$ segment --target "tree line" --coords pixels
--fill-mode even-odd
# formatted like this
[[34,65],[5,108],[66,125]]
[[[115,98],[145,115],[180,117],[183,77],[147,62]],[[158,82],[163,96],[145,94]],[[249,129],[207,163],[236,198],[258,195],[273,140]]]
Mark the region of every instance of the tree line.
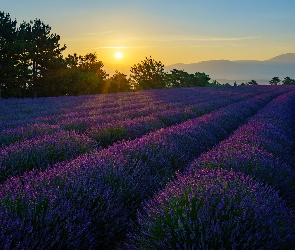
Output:
[[[288,77],[286,77],[282,80],[278,77],[273,77],[269,82],[270,85],[279,85],[281,83],[283,85],[295,85],[295,79],[293,79],[287,76]],[[234,81],[234,86],[241,86],[254,85],[258,85],[258,82],[255,80],[251,80],[251,81],[244,83],[244,82],[239,85],[235,82]],[[228,85],[230,84],[225,84]]]
[[69,54],[66,58],[61,53],[66,49],[66,45],[60,45],[60,36],[51,32],[51,27],[45,24],[39,19],[28,22],[24,21],[18,26],[16,20],[12,20],[8,13],[0,12],[0,97],[36,97],[109,93],[146,89],[155,88],[191,86],[204,86],[206,81],[210,78],[203,73],[198,73],[190,75],[182,71],[175,70],[170,74],[164,73],[164,66],[160,61],[156,61],[150,57],[138,64],[130,68],[131,74],[129,78],[123,73],[116,71],[114,75],[110,77],[103,68],[104,66],[103,62],[98,59],[96,53],[89,53],[85,55]]
[[[38,97],[110,93],[142,90],[156,88],[189,87],[202,86],[231,86],[228,84],[220,84],[216,80],[210,83],[210,77],[203,72],[197,72],[193,74],[189,74],[183,70],[173,69],[169,73],[165,72],[163,62],[154,60],[151,56],[147,57],[139,63],[131,67],[129,79],[124,73],[116,71],[114,75],[110,77],[103,68],[104,66],[103,62],[99,60],[96,53],[89,53],[85,55],[70,54],[65,57],[61,54],[66,50],[66,45],[60,45],[60,36],[51,32],[51,27],[43,23],[39,18],[28,22],[24,21],[18,25],[16,20],[12,20],[9,14],[0,11],[0,98],[17,97]],[[294,80],[286,77],[282,84],[295,84]],[[273,79],[272,85],[278,84],[277,79]],[[246,85],[255,84],[254,80]]]

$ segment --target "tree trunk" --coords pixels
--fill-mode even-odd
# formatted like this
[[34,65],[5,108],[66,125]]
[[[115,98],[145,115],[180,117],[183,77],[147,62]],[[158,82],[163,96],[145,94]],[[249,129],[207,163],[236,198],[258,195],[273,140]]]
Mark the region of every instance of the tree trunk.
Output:
[[26,83],[23,83],[23,98],[26,98]]
[[37,83],[37,63],[34,59],[33,64],[33,84],[34,98],[38,97],[37,96],[37,85],[36,87]]

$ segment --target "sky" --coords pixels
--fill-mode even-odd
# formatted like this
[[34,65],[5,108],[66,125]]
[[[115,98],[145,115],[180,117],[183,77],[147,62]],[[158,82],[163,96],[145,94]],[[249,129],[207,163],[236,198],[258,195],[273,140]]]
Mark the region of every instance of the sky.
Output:
[[[75,53],[82,55],[96,52],[99,60],[105,63],[132,65],[136,64],[150,56],[166,65],[177,63],[195,63],[210,60],[266,60],[285,53],[295,53],[295,0],[82,0],[0,0],[0,10],[10,14],[11,18],[17,20],[18,24],[38,18],[52,28],[52,32],[61,36],[60,45],[66,44],[65,56]],[[118,51],[122,56],[115,57]]]

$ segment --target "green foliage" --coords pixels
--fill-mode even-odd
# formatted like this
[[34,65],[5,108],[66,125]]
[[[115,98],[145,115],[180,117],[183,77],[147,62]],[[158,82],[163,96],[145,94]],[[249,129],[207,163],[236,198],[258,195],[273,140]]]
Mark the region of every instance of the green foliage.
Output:
[[195,80],[196,78],[195,82],[195,86],[206,86],[211,78],[203,72],[202,73],[200,72],[196,72],[194,75]]
[[[103,68],[105,64],[98,60],[96,53],[89,53],[83,56],[75,53],[64,58],[62,52],[66,49],[66,45],[60,46],[60,36],[51,32],[51,28],[48,24],[44,24],[39,18],[28,22],[24,21],[17,26],[17,20],[12,20],[9,14],[0,11],[0,98],[17,97],[41,97],[67,95],[83,95],[90,94],[111,93],[170,87],[198,87],[206,86],[210,87],[231,86],[229,83],[222,84],[215,81],[209,82],[211,78],[203,72],[197,72],[190,74],[182,70],[174,69],[169,73],[164,72],[164,66],[161,61],[154,60],[151,56],[136,64],[130,70],[130,77],[128,80],[126,75],[117,71],[113,76],[108,78],[108,75]],[[289,77],[285,77],[281,84],[287,85],[291,85],[295,84],[295,80]],[[279,77],[274,77],[268,82],[272,85],[276,85],[280,83]],[[254,79],[249,82],[240,84],[240,86],[251,85],[258,85]],[[237,86],[236,81],[234,86]]]
[[54,63],[61,55],[61,52],[66,49],[66,46],[60,47],[59,41],[61,36],[51,33],[51,26],[44,24],[40,19],[36,19],[27,23],[28,22],[23,22],[20,26],[19,31],[22,35],[23,42],[27,44],[26,49],[24,52],[26,56],[24,56],[22,61],[24,65],[28,65],[31,70],[30,81],[32,88],[33,94],[35,97],[45,95],[41,92],[44,92],[43,79],[46,73]]
[[[67,70],[64,71],[65,77],[69,77],[72,84],[68,86],[68,95],[91,94],[97,94],[102,93],[105,85],[107,74],[103,68],[104,64],[97,59],[96,53],[89,53],[84,56],[77,56],[77,54],[72,55],[68,55],[68,56],[65,60],[67,63]],[[72,90],[72,85],[74,87]]]
[[169,74],[168,73],[167,78],[169,82],[169,87],[183,87],[188,86],[190,81],[191,81],[191,77],[188,73],[183,70],[181,70],[173,69],[172,71],[171,69],[171,74]]
[[17,21],[12,21],[9,14],[0,11],[0,97],[31,97],[92,94],[102,93],[105,87],[105,83],[107,75],[103,68],[103,63],[97,59],[96,53],[89,53],[84,56],[70,55],[64,59],[61,53],[66,49],[65,45],[61,47],[59,43],[60,37],[59,35],[51,33],[51,27],[45,24],[39,19],[27,22],[23,21],[17,28]]
[[177,174],[177,178],[170,183],[150,200],[145,202],[142,209],[138,214],[138,224],[136,232],[130,235],[131,249],[288,249],[291,241],[294,228],[292,224],[293,215],[274,189],[265,187],[242,174],[216,168],[214,169],[195,170],[185,175]]
[[205,86],[209,85],[209,81],[211,78],[207,75],[205,73],[197,72],[194,74],[190,74],[182,70],[173,69],[172,71],[171,69],[171,74],[167,74],[167,77],[168,87],[188,87]]
[[131,74],[130,75],[131,79],[134,80],[135,84],[135,89],[141,89],[146,90],[144,89],[164,88],[166,85],[166,74],[164,71],[164,65],[160,62],[162,61],[156,61],[150,56],[149,58],[147,57],[142,61],[139,63],[134,65],[130,70]]
[[283,85],[295,85],[295,80],[290,78],[290,77],[287,76],[287,78],[286,76],[282,82]]
[[17,92],[16,85],[17,68],[13,66],[16,65],[18,60],[17,54],[16,33],[17,32],[16,27],[16,21],[12,21],[10,15],[0,11],[0,97],[2,96],[6,97],[9,92]]
[[279,77],[274,77],[269,81],[270,85],[278,85],[279,84],[281,80],[280,81]]
[[50,26],[44,24],[39,18],[33,21],[21,23],[19,27],[16,26],[17,21],[12,21],[9,15],[2,12],[0,12],[0,80],[1,84],[0,89],[1,96],[8,97],[12,96],[25,97],[29,94],[31,96],[42,95],[45,89],[42,82],[47,70],[49,70],[55,60],[61,56],[61,52],[67,47],[60,47],[59,42],[60,38],[57,34],[52,34]]
[[117,71],[115,71],[115,74],[106,81],[106,89],[104,92],[110,93],[125,92],[129,91],[131,90],[130,79],[127,79],[127,75],[124,74]]
[[258,84],[256,80],[252,80],[248,82],[248,85],[258,85]]
[[53,61],[53,65],[47,70],[45,75],[43,78],[43,87],[47,90],[43,92],[47,96],[70,95],[76,95],[95,94],[102,93],[105,83],[107,75],[106,72],[102,69],[104,65],[101,61],[97,60],[97,56],[96,53],[89,53],[84,56],[78,56],[77,54],[69,55],[66,59],[58,58]]

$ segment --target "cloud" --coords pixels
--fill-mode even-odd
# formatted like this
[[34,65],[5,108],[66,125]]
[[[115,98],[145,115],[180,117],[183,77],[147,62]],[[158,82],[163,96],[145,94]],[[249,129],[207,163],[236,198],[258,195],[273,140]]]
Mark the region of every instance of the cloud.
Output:
[[115,32],[111,30],[109,31],[95,32],[81,33],[79,34],[86,35],[97,35],[108,34],[113,33]]
[[128,49],[133,48],[131,49],[144,48],[156,47],[154,46],[105,46],[101,47],[94,48],[96,49]]
[[188,37],[182,36],[170,36],[172,37],[168,37],[157,39],[157,40],[162,42],[177,41],[201,41],[207,42],[224,41],[237,41],[254,39],[258,39],[259,37],[221,37],[196,37],[190,36],[192,37],[186,36]]
[[[102,48],[141,48],[156,47],[161,46],[158,42],[237,42],[245,40],[250,40],[257,39],[261,38],[256,36],[238,37],[209,37],[187,36],[146,36],[126,35],[125,33],[123,41],[128,42],[135,42],[133,41],[139,42],[143,42],[152,43],[157,42],[157,46],[153,46],[149,45],[147,46],[123,47],[125,46],[119,47],[113,46],[103,47],[99,47]],[[119,41],[121,40],[123,39],[119,39]]]

